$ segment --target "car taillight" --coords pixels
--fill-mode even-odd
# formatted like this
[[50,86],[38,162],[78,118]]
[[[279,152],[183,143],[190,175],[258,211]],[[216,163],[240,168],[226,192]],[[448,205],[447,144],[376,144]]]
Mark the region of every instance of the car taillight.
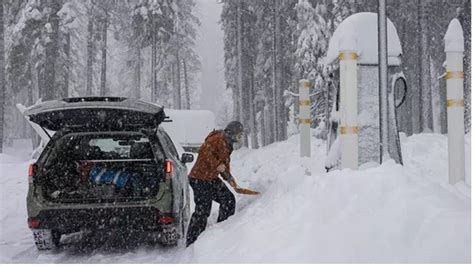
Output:
[[172,161],[168,160],[166,160],[165,163],[165,170],[166,178],[171,178],[171,175],[173,170],[173,166]]
[[29,184],[32,184],[34,179],[34,177],[36,170],[36,166],[35,164],[31,164],[29,165],[28,174],[28,180]]
[[174,220],[174,218],[173,217],[165,216],[160,216],[159,221],[166,224],[172,223]]
[[40,220],[39,220],[32,218],[28,218],[27,223],[28,221],[28,225],[30,229],[38,228],[40,224]]

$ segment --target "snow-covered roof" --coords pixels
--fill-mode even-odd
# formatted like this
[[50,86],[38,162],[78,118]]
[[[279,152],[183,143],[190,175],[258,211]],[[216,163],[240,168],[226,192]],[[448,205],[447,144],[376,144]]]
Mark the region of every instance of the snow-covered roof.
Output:
[[[378,34],[377,13],[364,12],[352,15],[344,20],[337,28],[330,40],[329,47],[325,60],[327,64],[331,63],[337,59],[340,51],[349,50],[353,50],[357,52],[359,56],[358,61],[359,64],[378,64]],[[388,65],[399,65],[401,62],[400,55],[402,54],[402,50],[398,34],[394,25],[389,19],[387,19],[388,61]]]
[[462,27],[458,19],[453,19],[450,23],[447,31],[444,38],[445,42],[445,52],[464,52],[464,40]]

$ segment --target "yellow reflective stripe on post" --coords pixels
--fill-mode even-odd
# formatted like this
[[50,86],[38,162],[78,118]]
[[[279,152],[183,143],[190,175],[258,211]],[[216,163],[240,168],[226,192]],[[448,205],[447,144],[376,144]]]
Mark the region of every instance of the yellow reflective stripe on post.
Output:
[[299,123],[302,124],[311,124],[311,119],[299,119]]
[[464,72],[462,71],[447,71],[445,77],[446,80],[453,79],[464,79]]
[[342,127],[342,125],[339,129],[339,131],[341,135],[350,134],[357,134],[359,133],[359,129],[358,126],[350,127]]
[[300,106],[309,106],[311,103],[311,101],[309,100],[300,100],[299,103]]
[[[350,52],[349,54],[349,59],[350,59],[353,60],[357,60],[358,58],[358,56],[356,52]],[[340,52],[339,55],[339,59],[340,61],[347,60],[348,58],[346,58],[346,52]]]
[[310,82],[308,81],[303,81],[302,84],[303,88],[305,88],[309,89],[311,86]]
[[447,107],[464,107],[464,100],[462,99],[454,100],[456,99],[448,99],[447,102]]

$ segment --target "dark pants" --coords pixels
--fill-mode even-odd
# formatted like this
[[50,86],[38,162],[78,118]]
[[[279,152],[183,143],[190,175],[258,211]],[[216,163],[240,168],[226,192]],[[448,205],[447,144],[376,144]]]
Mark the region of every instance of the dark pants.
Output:
[[205,229],[207,224],[207,220],[211,213],[212,201],[216,201],[220,205],[219,210],[219,214],[217,222],[223,221],[235,213],[235,198],[231,191],[226,186],[221,179],[217,179],[210,181],[201,180],[193,178],[188,178],[194,194],[195,210],[190,221],[187,234],[186,243],[187,247],[194,242]]

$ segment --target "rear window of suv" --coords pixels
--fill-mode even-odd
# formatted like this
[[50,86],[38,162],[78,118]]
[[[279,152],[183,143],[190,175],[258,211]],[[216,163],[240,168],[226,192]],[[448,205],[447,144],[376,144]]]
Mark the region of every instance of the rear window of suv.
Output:
[[[126,134],[122,133],[108,134],[96,134],[83,133],[79,134],[69,134],[56,141],[53,149],[48,157],[46,164],[59,160],[64,156],[64,159],[81,160],[154,160],[155,156],[148,138],[141,134]],[[159,157],[164,157],[159,155]]]

